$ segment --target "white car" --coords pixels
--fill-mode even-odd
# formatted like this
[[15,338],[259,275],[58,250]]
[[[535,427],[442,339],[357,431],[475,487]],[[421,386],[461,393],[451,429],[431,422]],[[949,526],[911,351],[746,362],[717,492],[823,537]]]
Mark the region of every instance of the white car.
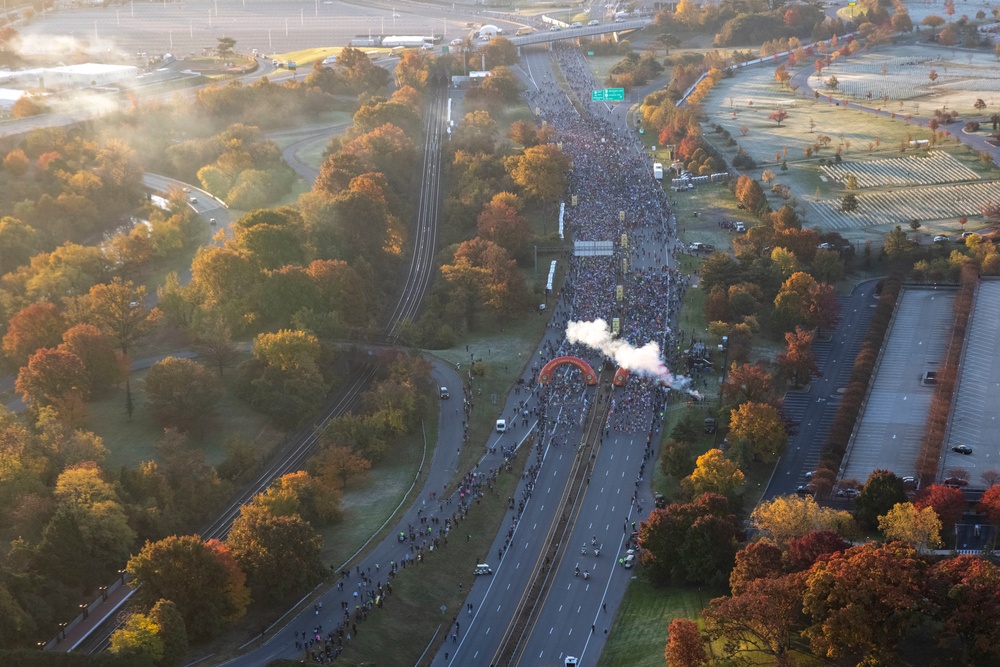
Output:
[[933,238],[933,242],[938,243],[945,243],[949,241],[948,237],[942,235],[938,235]]
[[626,555],[620,561],[622,565],[625,569],[630,569],[634,566],[636,559],[635,552],[632,548],[626,551]]
[[549,28],[550,33],[551,32],[555,32],[560,30],[560,27],[555,25],[554,25]]
[[595,26],[600,25],[600,21],[596,19],[593,19],[589,21],[587,25],[590,26]]
[[463,40],[459,38],[460,39],[454,39],[451,41],[451,45],[454,46],[460,46],[463,44]]
[[477,564],[477,565],[473,573],[477,576],[482,575],[488,575],[492,574],[492,568],[487,564]]
[[496,422],[496,432],[503,435],[507,430],[507,423],[505,419],[498,419]]

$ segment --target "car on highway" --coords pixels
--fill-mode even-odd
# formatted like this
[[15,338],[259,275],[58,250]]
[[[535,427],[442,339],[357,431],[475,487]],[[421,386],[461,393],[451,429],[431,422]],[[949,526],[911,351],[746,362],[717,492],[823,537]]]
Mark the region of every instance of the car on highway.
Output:
[[447,387],[442,386],[439,390],[439,397],[442,399],[450,399],[450,393]]
[[278,67],[279,65],[279,61],[276,59],[272,59],[271,64],[273,65],[271,66]]
[[215,224],[216,226],[217,222],[216,218],[210,218],[209,223],[214,226]]
[[952,446],[951,450],[954,452],[966,455],[970,455],[974,452],[971,446],[963,444]]
[[198,199],[196,197],[192,196],[188,198],[189,203],[192,204],[196,204],[198,203]]
[[636,561],[635,551],[632,549],[626,550],[626,555],[622,558],[620,562],[622,566],[626,569],[631,569],[634,565]]
[[577,28],[582,27],[582,23],[578,21],[571,23],[571,28]]
[[427,51],[431,51],[434,49],[434,45],[429,43],[422,45],[422,49]]
[[496,432],[503,435],[507,430],[507,423],[505,419],[498,419],[496,422]]
[[459,38],[455,38],[457,39],[454,39],[449,43],[453,46],[460,46],[463,44],[463,40]]
[[477,576],[484,575],[490,575],[493,573],[491,567],[487,564],[477,564],[473,574]]
[[621,18],[615,18],[614,21],[616,23],[624,23],[625,21],[625,19]]
[[933,242],[938,243],[945,243],[949,240],[947,236],[938,235],[933,237]]
[[978,233],[966,231],[961,234],[955,241],[959,243],[964,243],[966,239],[973,236],[977,237],[981,236]]
[[549,29],[550,32],[554,32],[559,31],[562,29],[558,26],[554,25],[549,28]]
[[734,230],[739,233],[742,233],[746,231],[746,227],[744,222],[739,221],[734,222]]
[[600,25],[600,21],[596,19],[593,19],[589,21],[587,25],[590,26],[595,26]]

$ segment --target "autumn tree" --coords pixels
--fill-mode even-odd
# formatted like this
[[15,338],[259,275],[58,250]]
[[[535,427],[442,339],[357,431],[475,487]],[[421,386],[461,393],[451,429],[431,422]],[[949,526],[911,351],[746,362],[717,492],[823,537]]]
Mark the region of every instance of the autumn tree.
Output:
[[72,327],[63,334],[63,343],[58,347],[76,355],[83,363],[88,380],[88,392],[91,397],[98,396],[122,381],[126,375],[125,361],[116,351],[114,341],[91,324],[79,324]]
[[564,194],[567,186],[567,172],[569,168],[569,158],[555,144],[546,144],[528,148],[520,156],[512,156],[505,161],[505,166],[512,179],[530,196],[542,202],[547,203],[554,201]]
[[725,581],[732,566],[735,550],[736,520],[725,497],[715,494],[704,494],[690,503],[674,503],[663,509],[654,509],[648,519],[639,526],[639,542],[642,549],[641,558],[652,582],[721,583]]
[[885,514],[897,504],[907,502],[905,488],[902,480],[890,471],[882,469],[875,469],[870,474],[856,501],[854,516],[856,520],[864,529],[869,530],[875,529],[878,525],[878,517]]
[[927,507],[932,507],[938,516],[941,522],[943,534],[950,534],[954,526],[961,518],[966,508],[966,503],[964,495],[960,489],[938,484],[933,484],[921,489],[917,494],[914,500],[914,505],[919,511]]
[[224,393],[223,388],[218,378],[202,365],[190,359],[168,357],[152,365],[145,377],[144,386],[149,405],[158,424],[164,428],[175,428],[181,431],[201,432],[216,414],[216,408]]
[[128,561],[127,570],[133,577],[128,584],[137,589],[140,599],[150,601],[168,599],[174,602],[184,619],[188,635],[193,640],[205,639],[219,634],[227,624],[243,615],[249,602],[244,575],[227,546],[214,540],[205,543],[198,535],[172,536],[156,542],[148,542],[139,553]]
[[673,667],[707,667],[710,663],[705,641],[701,635],[695,622],[685,618],[676,618],[671,621],[668,627],[668,638],[664,653],[667,664]]
[[760,403],[749,402],[741,404],[737,409],[731,411],[729,436],[734,449],[742,460],[751,461],[773,462],[783,453],[788,439],[784,423],[776,409],[770,405]]
[[810,623],[803,633],[817,654],[837,660],[849,656],[860,664],[893,664],[903,638],[923,621],[920,610],[927,567],[913,549],[900,543],[881,545],[869,542],[849,549],[837,557],[818,561],[808,573],[802,603]]
[[764,403],[773,405],[777,399],[772,376],[759,364],[733,364],[728,373],[726,381],[721,388],[724,403],[734,406],[746,402]]
[[135,655],[151,657],[156,667],[175,667],[181,663],[188,649],[187,633],[184,624],[184,620],[173,601],[161,599],[147,613],[133,612],[123,626],[114,632],[110,639],[110,652],[122,655]]
[[16,381],[16,389],[22,395],[23,401],[34,409],[49,406],[55,407],[64,418],[71,421],[81,418],[85,409],[82,404],[88,396],[89,381],[82,361],[74,354],[66,350],[56,349],[42,349],[32,355],[27,365],[21,368]]
[[969,555],[961,555],[954,558],[946,558],[939,561],[931,568],[929,575],[930,596],[936,607],[935,617],[943,623],[944,639],[956,639],[960,645],[963,664],[986,664],[995,660],[1000,654],[1000,568],[985,558]]
[[750,521],[753,527],[768,534],[780,545],[784,545],[817,531],[833,531],[843,536],[853,534],[851,515],[845,511],[822,507],[810,496],[787,495],[761,502],[753,511]]
[[260,506],[250,504],[243,507],[239,516],[234,522],[226,540],[227,545],[247,576],[248,582],[269,599],[277,601],[292,593],[302,592],[322,579],[324,568],[320,558],[322,540],[309,523],[297,515],[275,515]]
[[711,449],[697,458],[695,469],[691,474],[689,480],[694,494],[699,496],[705,493],[716,493],[733,499],[745,480],[745,476],[736,463],[728,459],[720,449]]
[[788,575],[775,578],[767,577],[754,580],[748,583],[744,591],[737,595],[714,599],[704,612],[707,634],[713,640],[724,640],[723,653],[724,657],[747,659],[748,654],[759,654],[771,659],[780,667],[789,667],[795,663],[790,654],[790,637],[802,619],[801,604],[803,585],[803,575]]
[[978,506],[978,510],[986,515],[987,519],[995,525],[1000,525],[1000,484],[995,484],[986,489],[981,498]]
[[[842,536],[833,530],[826,529],[812,531],[800,537],[788,541],[787,564],[792,571],[801,571],[809,569],[822,555],[833,554],[845,550],[851,546]],[[849,514],[845,520],[850,521]]]
[[280,427],[293,427],[320,408],[327,391],[327,385],[319,366],[321,348],[317,337],[302,331],[294,330],[282,330],[277,332],[261,334],[255,338],[252,349],[253,358],[240,366],[240,393],[248,400],[254,409],[271,416]]
[[932,507],[928,505],[921,509],[917,509],[911,502],[898,503],[885,514],[878,517],[879,528],[885,535],[888,540],[897,540],[913,547],[922,552],[929,548],[936,548],[940,543],[941,521]]
[[236,343],[233,339],[231,328],[220,318],[211,318],[207,321],[201,322],[196,335],[195,347],[200,357],[204,359],[217,370],[221,379],[225,369],[236,365],[240,357],[240,353]]
[[747,544],[736,553],[734,568],[730,574],[729,584],[732,595],[740,595],[745,591],[749,583],[758,579],[779,577],[785,575],[785,569],[782,550],[772,540],[765,538]]
[[159,316],[159,312],[148,308],[144,302],[146,291],[145,287],[116,277],[110,283],[94,285],[89,292],[90,316],[93,323],[102,331],[113,339],[122,353],[127,357],[130,349],[145,335],[151,330]]
[[768,119],[774,121],[780,127],[782,122],[787,119],[789,114],[785,110],[780,109],[771,113],[768,117]]
[[16,369],[26,364],[31,356],[40,348],[53,348],[57,346],[66,327],[63,317],[54,304],[47,302],[43,302],[30,305],[16,312],[9,320],[2,341],[2,349],[9,366]]
[[462,288],[466,300],[465,307],[467,320],[471,323],[478,308],[482,305],[499,314],[508,315],[523,307],[527,295],[523,276],[517,268],[516,263],[505,249],[492,242],[477,237],[458,245],[451,263],[442,265],[441,272],[447,282]]
[[529,255],[528,250],[533,234],[530,224],[514,207],[496,197],[485,205],[477,220],[477,229],[480,236],[506,249],[512,257],[526,259]]
[[341,446],[334,446],[323,449],[312,462],[317,475],[324,480],[337,480],[341,489],[346,489],[348,481],[353,477],[359,476],[371,469],[371,462],[363,456],[354,452],[350,448]]
[[463,150],[475,153],[492,153],[495,149],[498,132],[498,126],[487,110],[475,110],[466,114],[458,125],[452,137],[452,149],[457,150]]
[[797,326],[794,331],[784,334],[787,345],[786,352],[779,353],[776,361],[784,377],[788,378],[794,386],[798,387],[820,373],[812,351],[814,332]]
[[774,300],[774,315],[778,325],[786,332],[797,326],[829,327],[835,324],[839,309],[833,289],[830,285],[819,283],[811,276],[804,272],[795,272],[784,282]]

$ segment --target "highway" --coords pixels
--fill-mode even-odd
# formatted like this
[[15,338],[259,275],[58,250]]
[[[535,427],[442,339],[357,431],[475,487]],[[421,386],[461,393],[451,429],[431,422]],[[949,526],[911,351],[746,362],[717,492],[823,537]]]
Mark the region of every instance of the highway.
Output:
[[[472,610],[460,616],[450,637],[434,656],[432,665],[562,665],[567,655],[577,657],[582,665],[595,665],[606,640],[606,634],[631,577],[631,571],[617,565],[641,511],[651,510],[652,500],[644,465],[654,454],[647,451],[647,435],[658,443],[659,418],[648,411],[636,415],[631,434],[604,429],[608,397],[603,389],[587,388],[581,397],[563,401],[551,399],[547,410],[561,415],[564,426],[548,431],[538,451],[536,480],[518,520],[514,510],[494,541],[490,554],[493,576],[479,577],[466,601]],[[541,90],[558,88],[547,51],[524,51],[520,70],[528,85]],[[635,234],[637,269],[649,269],[665,249],[643,233]],[[565,334],[562,330],[551,326],[543,343],[559,344]],[[619,127],[624,126],[626,105],[620,105],[611,116]],[[556,306],[553,318],[570,309],[565,296]],[[536,406],[534,393],[525,407],[531,411]],[[524,481],[517,497],[525,497],[528,481]],[[577,569],[590,571],[588,580],[576,574]],[[601,555],[594,555],[594,541]]]

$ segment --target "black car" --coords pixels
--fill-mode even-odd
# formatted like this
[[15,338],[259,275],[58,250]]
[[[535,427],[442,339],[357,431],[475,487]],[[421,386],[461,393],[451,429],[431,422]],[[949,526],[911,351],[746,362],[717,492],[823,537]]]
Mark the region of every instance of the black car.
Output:
[[973,453],[973,449],[969,446],[964,444],[959,444],[961,445],[956,445],[951,448],[953,452],[967,455],[971,455]]

